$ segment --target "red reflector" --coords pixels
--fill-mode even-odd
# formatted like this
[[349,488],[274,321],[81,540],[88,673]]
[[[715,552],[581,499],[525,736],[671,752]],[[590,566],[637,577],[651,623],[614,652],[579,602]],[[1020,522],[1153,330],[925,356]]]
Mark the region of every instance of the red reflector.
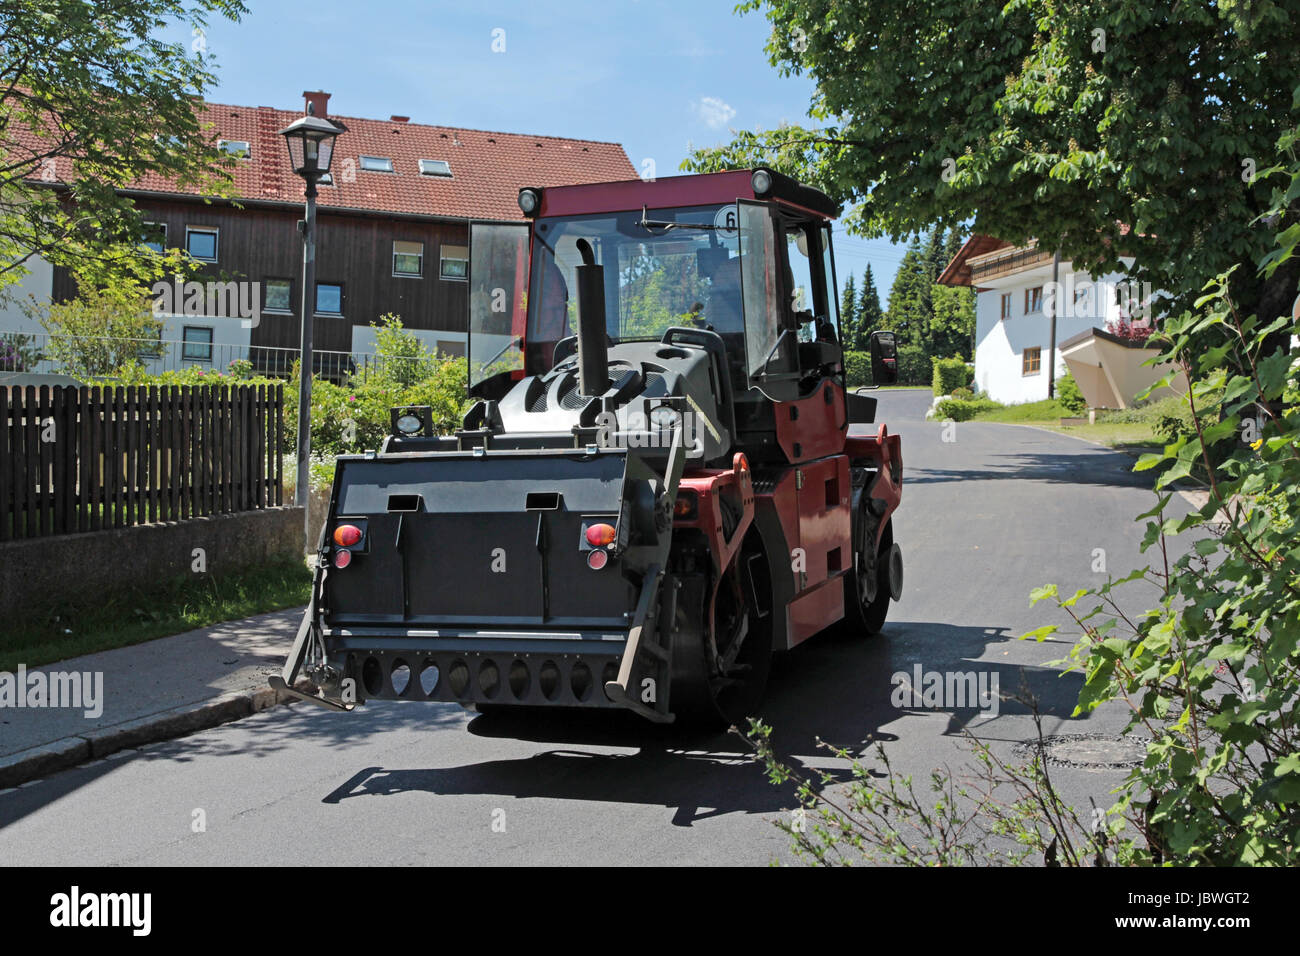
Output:
[[333,558],[333,563],[335,567],[341,569],[345,568],[351,563],[352,557],[352,553],[347,550],[340,549],[335,551]]
[[598,570],[606,566],[608,562],[608,553],[602,550],[594,550],[589,552],[587,562],[590,569]]
[[349,547],[355,545],[360,541],[362,536],[361,531],[358,527],[351,525],[342,525],[335,529],[333,536],[334,543],[342,547]]
[[614,542],[616,535],[615,529],[612,525],[602,523],[589,526],[586,531],[586,541],[594,547],[602,547],[610,545]]

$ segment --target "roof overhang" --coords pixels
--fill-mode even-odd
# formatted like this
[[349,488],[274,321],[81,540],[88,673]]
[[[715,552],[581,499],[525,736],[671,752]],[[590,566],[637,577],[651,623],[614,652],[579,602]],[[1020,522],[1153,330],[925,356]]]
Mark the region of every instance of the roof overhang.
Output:
[[956,255],[939,276],[937,282],[951,286],[964,286],[968,287],[973,285],[970,261],[974,258],[981,257],[1005,248],[1010,248],[1012,243],[984,234],[977,233],[968,238]]
[[761,196],[756,196],[751,182],[752,170],[738,170],[644,180],[638,179],[599,183],[549,187],[542,189],[542,201],[538,216],[549,217],[634,211],[643,207],[664,208],[723,204],[742,200],[774,200],[783,205],[823,218],[837,218],[841,208],[822,192],[778,173],[772,172],[773,185],[769,192]]

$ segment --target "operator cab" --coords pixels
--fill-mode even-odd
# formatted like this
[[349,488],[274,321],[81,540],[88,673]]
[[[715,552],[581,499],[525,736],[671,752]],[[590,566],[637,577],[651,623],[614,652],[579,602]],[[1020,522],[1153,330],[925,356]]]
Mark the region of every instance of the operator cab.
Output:
[[[675,189],[673,179],[606,184],[603,198],[584,186],[521,191],[536,217],[531,226],[475,223],[471,241],[469,366],[471,393],[480,398],[499,398],[522,377],[545,375],[572,355],[578,330],[577,269],[582,262],[581,243],[587,242],[603,272],[605,329],[612,362],[626,342],[661,342],[670,329],[699,329],[719,335],[725,348],[727,374],[737,403],[753,388],[772,401],[788,401],[809,395],[823,377],[843,377],[828,220],[839,211],[824,195],[768,170],[680,178],[685,185],[711,181],[712,190]],[[607,209],[566,215],[569,208],[598,209],[602,200]]]

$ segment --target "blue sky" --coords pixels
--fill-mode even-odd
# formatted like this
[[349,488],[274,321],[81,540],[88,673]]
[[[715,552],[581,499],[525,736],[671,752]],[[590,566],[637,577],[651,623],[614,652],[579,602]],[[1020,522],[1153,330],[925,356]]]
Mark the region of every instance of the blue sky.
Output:
[[[769,128],[783,121],[804,122],[813,85],[804,77],[782,77],[767,61],[763,48],[771,27],[761,14],[736,15],[731,0],[588,0],[462,3],[343,0],[246,0],[252,11],[241,23],[213,22],[201,39],[218,61],[219,85],[210,98],[236,104],[299,108],[305,88],[331,92],[331,113],[377,118],[406,114],[415,122],[621,142],[638,171],[650,159],[658,176],[674,175],[691,146],[727,142],[730,128]],[[841,286],[848,271],[859,277],[870,262],[883,303],[904,250],[886,240],[856,240],[836,231],[836,250]]]

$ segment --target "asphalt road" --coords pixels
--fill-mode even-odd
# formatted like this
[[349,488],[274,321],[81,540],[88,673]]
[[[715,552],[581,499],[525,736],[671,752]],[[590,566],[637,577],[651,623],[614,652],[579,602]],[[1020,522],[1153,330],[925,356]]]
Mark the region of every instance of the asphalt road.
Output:
[[[600,714],[522,720],[468,713],[453,705],[372,704],[350,715],[305,706],[283,707],[197,735],[121,754],[0,794],[0,864],[132,865],[367,864],[764,864],[789,857],[786,837],[772,825],[794,803],[790,790],[772,786],[736,737],[689,737]],[[1044,623],[1063,623],[1045,604],[1031,610],[1027,594],[1036,585],[1056,581],[1065,593],[1105,580],[1094,568],[1102,548],[1107,569],[1118,578],[1137,563],[1141,527],[1132,520],[1154,501],[1146,481],[1130,472],[1131,458],[1072,438],[1021,426],[961,423],[951,430],[923,420],[928,391],[881,392],[879,417],[903,436],[904,494],[894,533],[906,560],[906,587],[881,636],[869,639],[824,633],[787,656],[775,667],[762,717],[775,727],[777,747],[796,764],[845,776],[847,765],[817,749],[815,737],[860,752],[882,741],[897,770],[919,774],[969,763],[960,731],[967,727],[1006,757],[1035,731],[1025,705],[1004,699],[996,716],[982,716],[977,703],[943,709],[893,705],[891,674],[923,671],[983,673],[1006,697],[1024,686],[1039,698],[1048,734],[1114,733],[1123,723],[1117,711],[1069,719],[1080,679],[1044,665],[1067,652],[1070,640],[1020,641],[1017,636]],[[1075,804],[1107,805],[1117,772],[1060,767],[1055,776]]]

